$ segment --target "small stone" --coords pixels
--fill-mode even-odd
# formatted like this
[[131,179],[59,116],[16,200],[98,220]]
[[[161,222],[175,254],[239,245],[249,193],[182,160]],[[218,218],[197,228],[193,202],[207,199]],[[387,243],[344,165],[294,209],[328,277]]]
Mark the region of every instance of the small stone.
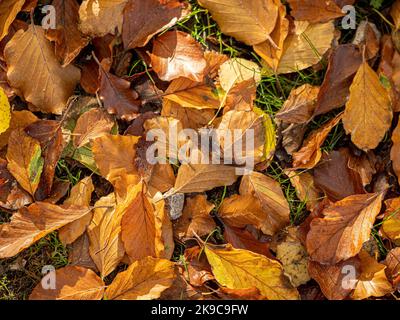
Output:
[[170,219],[171,220],[175,220],[181,217],[184,205],[185,196],[184,193],[175,193],[165,198],[166,205],[166,209],[169,215]]

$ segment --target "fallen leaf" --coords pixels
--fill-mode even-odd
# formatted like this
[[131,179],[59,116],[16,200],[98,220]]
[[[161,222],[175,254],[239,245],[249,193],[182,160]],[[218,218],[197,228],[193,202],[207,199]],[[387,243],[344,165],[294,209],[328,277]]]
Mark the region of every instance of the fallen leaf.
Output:
[[56,0],[51,4],[54,6],[56,14],[56,28],[47,30],[46,37],[51,41],[55,42],[55,53],[58,59],[60,60],[63,67],[69,65],[79,54],[82,49],[89,43],[89,39],[82,35],[78,28],[79,20],[79,6],[76,1],[62,0]]
[[104,283],[92,270],[77,266],[66,266],[55,271],[56,283],[56,288],[51,290],[46,289],[42,287],[42,283],[39,283],[33,290],[29,297],[29,300],[101,300],[103,296],[106,287]]
[[33,196],[35,193],[39,185],[41,175],[43,170],[44,160],[42,157],[42,151],[39,142],[26,134],[23,129],[16,129],[11,134],[9,140],[9,146],[7,150],[8,169],[22,187]]
[[208,246],[205,247],[205,252],[208,260],[212,267],[213,274],[220,285],[224,286],[230,289],[246,289],[254,287],[260,290],[261,295],[270,300],[295,300],[299,299],[299,295],[296,289],[293,289],[284,277],[282,267],[279,263],[264,256],[241,249],[234,249],[228,245],[225,249],[213,249]]
[[80,116],[76,124],[75,128],[73,132],[73,142],[75,147],[79,148],[89,143],[93,140],[101,136],[110,132],[114,125],[113,119],[101,109],[93,108]]
[[92,221],[88,227],[87,231],[90,241],[89,252],[103,279],[115,269],[124,256],[125,252],[121,237],[121,212],[116,211],[115,197],[113,193],[109,195],[101,198],[96,202]]
[[366,252],[362,251],[359,255],[361,263],[361,273],[355,289],[351,297],[354,299],[360,300],[368,298],[372,296],[377,297],[381,297],[394,291],[391,285],[386,276],[385,272],[386,266],[377,262],[377,261]]
[[331,205],[323,210],[323,217],[312,220],[310,226],[310,231],[307,236],[306,244],[307,250],[312,260],[325,264],[334,264],[353,257],[359,253],[362,247],[363,243],[369,240],[372,227],[381,208],[381,203],[385,193],[374,194],[352,195]]
[[382,223],[381,230],[384,236],[390,239],[395,242],[399,241],[400,237],[400,198],[392,198],[394,199],[389,199],[385,201],[386,209],[383,219]]
[[2,224],[0,230],[0,259],[14,256],[48,234],[71,222],[76,220],[88,213],[88,209],[80,206],[58,206],[43,202],[37,202],[26,208],[22,208],[12,216],[11,222]]
[[109,181],[114,187],[118,196],[123,198],[127,191],[128,186],[137,183],[139,179],[134,163],[136,152],[136,145],[140,137],[130,136],[113,135],[107,134],[93,140],[92,150],[96,164],[100,171],[101,175]]
[[123,19],[123,10],[128,0],[84,0],[79,8],[80,30],[85,34],[94,37],[100,37],[109,33],[114,35],[117,29],[119,33],[122,29]]
[[214,209],[214,205],[207,201],[207,197],[204,195],[196,195],[195,197],[186,199],[186,204],[183,211],[183,215],[182,215],[174,226],[174,232],[178,237],[180,239],[193,237],[197,235],[201,237],[209,234],[216,228],[216,224],[210,215],[210,212]]
[[290,220],[289,218],[290,212],[289,206],[280,186],[278,182],[267,176],[257,172],[253,172],[243,177],[241,182],[239,191],[241,195],[253,195],[260,203],[261,207],[266,214],[266,218],[263,222],[263,226],[262,231],[267,234],[273,235],[279,230],[289,224]]
[[316,166],[319,162],[322,156],[322,153],[320,148],[324,142],[332,128],[336,126],[342,118],[343,114],[342,113],[337,116],[326,123],[318,129],[312,132],[303,143],[302,148],[298,151],[293,153],[293,167],[297,169],[302,168],[306,169],[310,169]]
[[156,299],[160,297],[161,293],[171,286],[175,277],[174,270],[174,265],[171,261],[150,257],[145,257],[144,259],[136,261],[130,265],[126,271],[119,273],[108,288],[106,289],[105,296],[107,300],[145,300]]
[[70,245],[68,247],[68,261],[70,265],[79,266],[90,269],[97,272],[98,270],[93,260],[90,255],[89,248],[90,243],[89,242],[89,238],[86,232]]
[[314,170],[314,179],[315,185],[325,193],[330,200],[335,201],[342,200],[342,199],[355,194],[361,194],[365,193],[360,175],[356,171],[349,167],[350,160],[352,157],[348,148],[342,148],[337,151],[335,149],[328,154],[324,154],[320,163]]
[[385,270],[388,277],[392,282],[394,287],[397,289],[399,288],[400,274],[400,248],[396,247],[388,252],[384,264],[388,267]]
[[313,261],[309,261],[308,270],[311,277],[313,279],[317,282],[326,298],[330,300],[341,300],[346,299],[353,290],[354,289],[358,279],[360,270],[360,262],[357,256],[333,265],[324,265]]
[[0,40],[2,40],[8,33],[9,28],[13,22],[19,12],[22,8],[24,4],[25,0],[6,0],[1,2],[0,9]]
[[196,246],[191,248],[186,249],[184,253],[185,260],[187,264],[187,268],[184,272],[184,274],[189,280],[190,284],[194,286],[199,287],[203,286],[205,282],[215,279],[211,272],[211,267],[208,262],[206,256],[202,254],[200,247]]
[[399,182],[400,182],[400,131],[400,124],[398,124],[394,130],[391,138],[392,142],[393,142],[390,153],[390,158],[392,162],[393,169],[396,175]]
[[10,127],[11,117],[11,109],[10,104],[8,98],[6,94],[2,88],[0,88],[0,134],[4,133]]
[[316,2],[312,0],[288,0],[290,6],[292,10],[291,15],[297,20],[305,20],[311,23],[318,23],[325,22],[344,16],[344,12],[339,7],[333,0],[321,1]]
[[212,17],[218,24],[222,32],[227,35],[234,37],[236,40],[241,41],[248,45],[255,45],[270,39],[270,35],[274,29],[278,15],[278,5],[272,1],[263,0],[259,1],[255,0],[251,0],[244,2],[240,0],[199,0],[200,5],[206,8],[210,11]]
[[[64,201],[64,205],[77,205],[89,208],[91,200],[92,192],[94,191],[94,187],[91,176],[84,178],[75,185],[71,190],[70,195],[68,199]],[[88,214],[81,218],[61,228],[58,233],[59,238],[61,242],[65,245],[70,244],[77,240],[86,230],[92,219],[93,214],[90,211]]]
[[184,14],[184,7],[182,3],[176,0],[168,1],[164,3],[158,0],[153,0],[142,2],[139,0],[128,0],[124,10],[124,19],[122,33],[123,40],[125,48],[130,49],[138,47],[142,47],[146,45],[154,35],[173,26]]
[[[7,76],[10,83],[13,88],[18,90],[23,98],[32,104],[30,106],[32,111],[39,111],[47,113],[61,114],[65,107],[69,97],[72,95],[75,88],[80,79],[80,71],[77,67],[70,65],[63,68],[56,57],[52,45],[45,37],[45,32],[43,28],[31,24],[27,31],[19,30],[8,43],[5,49],[4,55],[8,66]],[[31,80],[36,78],[36,82]]]
[[196,42],[189,34],[179,31],[169,31],[155,39],[152,52],[150,55],[153,69],[162,81],[170,81],[180,77],[184,77],[194,81],[200,82],[203,80],[205,68],[207,67],[207,63],[204,57],[204,53],[199,43]]
[[298,28],[293,33],[289,33],[284,43],[282,56],[277,70],[277,74],[297,72],[316,64],[322,59],[322,57],[331,47],[335,32],[334,24],[331,22],[320,24],[310,24],[305,30],[301,30],[298,24],[294,23]]
[[174,192],[188,193],[197,192],[203,192],[218,187],[232,185],[238,178],[235,167],[215,164],[182,164],[179,168],[174,188]]
[[347,103],[343,117],[343,124],[347,134],[351,134],[352,142],[358,147],[363,150],[375,149],[383,138],[387,130],[390,128],[393,115],[392,113],[391,104],[388,93],[381,84],[378,76],[366,61],[360,67],[356,75],[350,88],[350,97]]
[[130,82],[124,79],[118,77],[110,73],[104,69],[103,65],[100,65],[99,69],[100,74],[99,78],[100,80],[99,95],[102,100],[107,111],[111,114],[115,114],[119,118],[123,120],[130,121],[137,117],[141,106],[140,102],[138,99],[138,94],[134,90],[130,88]]

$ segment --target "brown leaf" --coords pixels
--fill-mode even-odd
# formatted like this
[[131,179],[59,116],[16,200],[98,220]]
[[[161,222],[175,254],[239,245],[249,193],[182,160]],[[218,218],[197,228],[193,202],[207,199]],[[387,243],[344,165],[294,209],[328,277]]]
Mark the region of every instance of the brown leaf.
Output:
[[9,28],[13,22],[19,12],[22,8],[24,4],[25,0],[6,0],[1,2],[0,7],[0,40],[2,40],[8,33]]
[[15,178],[21,186],[33,196],[38,188],[43,168],[44,161],[42,157],[42,151],[39,142],[27,135],[23,129],[16,129],[11,134],[9,140],[9,146],[7,150],[7,159],[8,163],[7,168]]
[[140,137],[130,136],[113,135],[107,134],[93,140],[93,145],[92,149],[94,158],[102,176],[108,180],[113,185],[118,196],[123,198],[126,193],[128,186],[137,183],[139,179],[134,163],[136,152],[136,145]]
[[86,232],[84,234],[71,244],[68,248],[68,260],[70,265],[74,265],[79,266],[90,269],[97,272],[98,270],[93,260],[90,255],[89,248],[90,243],[89,242],[89,238]]
[[[68,199],[64,201],[64,205],[77,205],[85,207],[89,207],[91,200],[92,193],[94,190],[94,186],[90,176],[86,177],[80,181],[71,189],[70,195]],[[61,241],[64,245],[70,244],[77,240],[86,230],[92,219],[93,214],[90,211],[88,214],[81,218],[65,226],[60,229],[58,234]]]
[[307,84],[306,84],[292,90],[289,97],[276,115],[276,118],[284,122],[300,124],[308,122],[312,118],[316,105],[317,97],[321,88]]
[[180,77],[184,77],[194,81],[201,82],[204,76],[204,72],[207,65],[201,45],[192,38],[189,34],[179,31],[169,31],[160,36],[154,41],[153,50],[150,56],[153,69],[162,81],[170,81]]
[[238,178],[235,167],[216,164],[182,164],[179,168],[174,188],[176,192],[186,193],[197,192],[203,192],[218,187],[232,185]]
[[[360,262],[357,256],[333,265],[324,265],[313,261],[309,261],[308,268],[309,273],[312,278],[317,281],[325,297],[330,300],[341,300],[346,299],[353,289],[359,276]],[[351,271],[354,270],[354,279],[349,279],[349,271]]]
[[342,199],[355,194],[361,194],[365,193],[360,175],[349,167],[349,162],[352,157],[349,150],[346,148],[342,148],[337,151],[335,150],[323,155],[321,163],[314,169],[314,179],[315,185],[327,195],[330,200],[335,201],[342,200]]
[[83,36],[78,28],[79,20],[79,6],[76,1],[64,0],[56,0],[51,4],[54,6],[56,14],[56,29],[51,29],[47,30],[46,37],[51,41],[55,41],[55,52],[57,57],[61,62],[62,66],[64,67],[71,63],[76,58],[80,52],[88,43],[89,39]]
[[105,70],[101,64],[100,69],[100,82],[99,93],[100,97],[104,103],[104,106],[109,114],[115,114],[119,118],[127,121],[131,121],[138,115],[141,104],[138,98],[138,94],[134,90],[130,88],[130,82],[114,75]]
[[297,20],[305,20],[311,23],[318,23],[325,22],[344,16],[344,14],[337,4],[332,0],[323,1],[303,0],[288,0],[290,6],[292,10],[291,15]]
[[51,290],[43,288],[41,282],[36,286],[29,297],[29,300],[101,300],[103,296],[105,288],[105,284],[92,270],[77,266],[66,266],[66,267],[56,270],[55,274],[56,280],[56,288]]
[[358,47],[352,44],[343,44],[333,49],[332,53],[330,56],[328,66],[325,77],[320,89],[315,115],[320,115],[342,106],[346,103],[349,93],[349,89],[354,77],[362,62],[362,55]]
[[323,212],[324,218],[315,218],[310,225],[310,232],[308,233],[306,242],[307,250],[312,260],[319,262],[319,263],[332,264],[351,258],[359,253],[364,242],[369,240],[372,227],[381,208],[381,204],[384,193],[368,194],[350,196],[327,207]]
[[351,298],[359,300],[368,298],[372,296],[377,297],[381,297],[394,291],[393,287],[388,280],[385,273],[386,266],[379,263],[365,251],[362,251],[359,255],[361,263],[361,273],[355,289]]
[[278,12],[278,6],[276,2],[264,0],[261,1],[251,0],[244,2],[240,0],[200,0],[199,3],[210,11],[212,17],[218,24],[222,32],[227,35],[234,37],[236,40],[241,41],[248,45],[255,45],[270,39],[269,35],[271,34],[274,29],[277,20]]
[[121,221],[122,217],[121,212],[116,210],[115,197],[113,193],[109,195],[101,198],[96,202],[94,212],[93,218],[87,230],[90,241],[89,253],[100,272],[102,278],[103,278],[110,274],[118,265],[124,256],[125,252],[121,237]]
[[154,165],[151,176],[149,182],[149,189],[152,188],[162,193],[166,192],[172,188],[174,186],[175,182],[175,177],[173,169],[171,165],[169,164],[160,164],[158,163]]
[[392,138],[391,138],[393,143],[390,154],[390,158],[392,161],[393,169],[396,175],[399,182],[400,182],[400,123],[399,123],[394,130],[392,134]]
[[[9,68],[7,73],[8,79],[13,88],[17,89],[25,100],[32,104],[31,109],[34,111],[39,111],[47,113],[61,114],[68,100],[80,79],[80,70],[74,66],[70,65],[63,68],[58,61],[55,55],[52,45],[45,37],[45,33],[43,28],[31,24],[27,31],[19,30],[8,43],[5,49],[5,59]],[[36,82],[31,80],[36,78]]]
[[266,219],[263,223],[262,231],[267,234],[273,235],[279,230],[286,226],[290,221],[289,217],[290,211],[287,201],[278,182],[267,176],[257,172],[252,172],[252,173],[243,177],[241,182],[239,191],[241,195],[252,195],[258,199],[262,208],[266,215]]
[[174,271],[174,265],[171,261],[150,257],[145,257],[144,259],[136,261],[130,265],[126,271],[119,273],[111,284],[106,290],[105,297],[109,300],[145,300],[156,299],[160,297],[161,293],[172,285],[175,276]]
[[193,237],[197,235],[201,237],[209,234],[216,228],[216,224],[210,215],[210,212],[214,209],[214,205],[207,201],[207,197],[204,195],[196,195],[195,197],[186,199],[186,204],[183,211],[183,215],[182,215],[174,226],[174,232],[177,236],[180,239]]
[[342,118],[343,114],[341,113],[318,129],[312,132],[303,143],[302,149],[292,154],[293,160],[293,168],[299,168],[310,169],[316,166],[321,159],[322,153],[320,148],[324,142],[332,128],[336,126]]
[[88,213],[88,209],[80,206],[58,206],[43,202],[36,202],[27,208],[23,208],[13,215],[10,223],[2,224],[0,230],[0,258],[7,258],[15,255],[31,245],[46,235],[58,229],[67,224],[80,218]]
[[396,247],[390,251],[389,252],[384,263],[387,267],[387,269],[385,270],[388,277],[392,282],[394,286],[398,289],[400,288],[399,284],[400,278],[400,248]]
[[158,0],[149,0],[142,2],[139,0],[129,0],[124,10],[124,20],[122,34],[124,45],[126,49],[130,49],[145,46],[154,35],[173,26],[178,20],[182,18],[184,5],[177,0],[171,0],[164,3]]
[[381,228],[381,232],[385,237],[390,239],[397,244],[400,238],[400,198],[393,198],[385,201],[386,209],[383,219]]
[[75,128],[73,132],[73,143],[76,148],[82,147],[93,140],[107,133],[109,133],[114,125],[114,122],[110,116],[101,109],[97,108],[93,108],[80,116],[76,124]]
[[284,42],[289,33],[289,22],[286,18],[286,7],[282,4],[280,0],[272,0],[278,7],[278,18],[275,27],[270,35],[273,42],[273,44],[269,39],[261,43],[254,45],[253,48],[257,54],[259,54],[262,58],[274,72],[276,72],[281,58],[283,53]]
[[205,255],[202,252],[200,247],[196,246],[191,248],[186,249],[184,253],[185,260],[187,264],[187,268],[184,273],[189,280],[190,284],[197,287],[200,287],[204,285],[204,283],[210,280],[214,280],[214,277],[211,272],[211,267],[208,262]]
[[119,33],[122,29],[123,17],[123,10],[128,0],[84,0],[79,8],[80,26],[80,30],[85,34],[95,37],[100,37],[109,33],[114,35],[117,29]]
[[121,236],[126,252],[130,258],[131,262],[142,259],[148,256],[160,258],[167,258],[166,247],[163,237],[163,232],[169,232],[162,228],[169,228],[172,236],[172,226],[166,214],[163,200],[153,204],[151,197],[150,199],[143,191],[143,185],[140,183],[130,189],[126,197],[123,202],[119,203],[116,210],[117,214],[122,216],[121,227]]
[[399,29],[400,27],[400,2],[396,0],[393,4],[390,10],[390,14],[394,22],[396,29]]
[[343,124],[347,134],[351,133],[352,142],[358,147],[363,150],[375,149],[383,138],[388,129],[390,128],[393,115],[388,92],[381,84],[378,76],[366,61],[360,67],[356,75],[350,88],[350,97],[347,103],[343,117]]

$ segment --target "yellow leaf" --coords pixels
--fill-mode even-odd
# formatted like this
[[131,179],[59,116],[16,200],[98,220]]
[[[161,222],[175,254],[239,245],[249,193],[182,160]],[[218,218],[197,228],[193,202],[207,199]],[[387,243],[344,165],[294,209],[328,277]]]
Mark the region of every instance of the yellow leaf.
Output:
[[23,6],[25,2],[25,0],[4,0],[0,2],[0,40],[2,40],[8,33],[9,28],[12,23]]
[[0,88],[0,134],[4,132],[9,128],[10,124],[11,116],[10,105],[7,96],[2,88]]
[[344,127],[347,133],[351,135],[352,142],[359,148],[365,151],[376,148],[391,125],[391,121],[393,116],[389,94],[381,84],[378,76],[366,61],[359,67],[350,89],[350,96],[346,106],[343,118]]
[[260,290],[261,295],[270,300],[299,300],[299,293],[290,284],[283,274],[283,269],[281,265],[278,261],[272,260],[263,255],[257,254],[247,250],[239,249],[235,249],[228,245],[225,249],[212,249],[208,246],[205,247],[205,252],[208,260],[211,265],[213,273],[220,285],[233,289],[246,289],[254,287]]
[[107,300],[147,300],[159,298],[162,292],[171,286],[175,277],[173,262],[163,259],[154,258],[150,257],[146,257],[131,264],[127,270],[118,274],[106,291],[105,296]]

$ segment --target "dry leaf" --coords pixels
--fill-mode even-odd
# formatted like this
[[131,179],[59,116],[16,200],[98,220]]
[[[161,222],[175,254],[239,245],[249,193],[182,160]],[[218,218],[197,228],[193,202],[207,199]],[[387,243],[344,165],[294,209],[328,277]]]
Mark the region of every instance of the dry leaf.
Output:
[[73,143],[76,148],[79,148],[87,144],[92,140],[100,137],[105,134],[110,133],[110,132],[114,125],[113,119],[101,109],[94,108],[80,115],[73,132]]
[[[360,262],[357,256],[333,265],[324,265],[313,261],[309,261],[308,268],[309,273],[312,278],[317,281],[325,297],[330,300],[341,300],[346,299],[354,288],[355,285],[359,276]],[[350,271],[354,271],[354,279],[350,278],[349,279]]]
[[163,259],[154,258],[150,257],[146,257],[131,264],[127,270],[118,274],[106,291],[105,296],[107,300],[145,300],[156,299],[160,297],[161,293],[172,285],[175,276],[174,271],[174,264],[170,261]]
[[393,169],[396,175],[399,182],[400,182],[400,122],[393,131],[391,139],[393,143],[390,154],[390,158],[392,162]]
[[216,224],[210,215],[210,212],[214,209],[214,205],[207,201],[207,197],[204,195],[196,195],[195,197],[186,199],[186,204],[183,211],[183,215],[178,220],[174,227],[174,231],[179,239],[193,237],[197,235],[201,237],[209,234],[216,228]]
[[123,17],[123,10],[128,0],[84,0],[79,8],[80,26],[80,30],[85,34],[95,37],[100,37],[109,33],[114,35],[117,29],[119,33],[122,29]]
[[290,211],[287,201],[278,182],[269,177],[257,172],[252,172],[252,173],[243,177],[241,182],[239,191],[241,195],[252,195],[258,199],[262,208],[266,215],[266,219],[263,223],[262,231],[267,234],[273,235],[273,234],[287,225],[290,221],[289,217]]
[[278,74],[285,73],[290,73],[300,71],[318,63],[330,47],[334,38],[335,31],[334,24],[331,22],[320,24],[311,24],[304,30],[301,29],[299,24],[295,23],[296,27],[294,33],[290,33],[286,39],[283,48],[283,54],[280,60],[277,72]]
[[130,49],[138,47],[142,47],[146,45],[154,35],[173,26],[183,15],[183,4],[177,0],[168,1],[164,3],[158,0],[148,0],[144,2],[140,0],[128,0],[124,10],[124,19],[122,33],[123,40],[125,48]]
[[56,14],[56,29],[51,29],[47,30],[46,37],[51,41],[55,41],[55,52],[57,57],[61,62],[62,66],[66,66],[72,62],[77,57],[81,50],[83,48],[89,43],[89,39],[83,36],[78,28],[79,20],[79,6],[76,1],[64,0],[56,0],[51,4],[54,6]]
[[350,196],[329,206],[323,210],[323,218],[315,218],[310,225],[310,231],[307,236],[306,246],[311,259],[320,263],[333,264],[350,258],[358,254],[362,247],[363,243],[369,240],[372,227],[381,208],[381,203],[385,193],[379,193],[377,194],[367,194]]
[[361,273],[355,289],[351,297],[358,300],[365,299],[372,296],[377,297],[381,297],[394,291],[391,285],[386,276],[385,272],[386,266],[379,263],[365,251],[362,251],[359,256],[361,263]]
[[311,23],[318,23],[325,22],[344,16],[344,12],[339,7],[333,0],[320,1],[308,0],[288,0],[290,6],[292,10],[291,15],[297,20],[305,20]]
[[315,178],[308,172],[302,172],[290,171],[286,170],[285,173],[289,178],[291,183],[295,188],[297,197],[302,201],[306,202],[306,209],[311,210],[315,208],[319,202],[321,198],[319,189],[315,184]]
[[124,256],[125,252],[121,238],[121,212],[117,212],[115,206],[115,197],[113,193],[107,196],[100,198],[100,200],[96,202],[94,212],[93,218],[87,230],[90,241],[90,246],[89,248],[90,254],[100,273],[102,278],[103,278],[110,274],[117,266]]
[[19,12],[22,8],[24,4],[25,0],[6,0],[1,2],[0,7],[0,40],[2,40],[8,33],[9,28],[13,22]]
[[10,223],[2,224],[0,230],[0,259],[14,256],[18,253],[27,248],[46,235],[60,228],[65,225],[82,217],[88,213],[88,209],[80,206],[58,206],[43,202],[36,202],[27,208],[23,208],[13,215]]
[[212,17],[218,24],[223,33],[243,42],[248,45],[255,45],[270,39],[270,35],[274,29],[278,15],[278,6],[275,2],[268,0],[249,0],[244,2],[241,0],[200,0],[199,3],[210,11]]
[[395,242],[399,241],[400,237],[400,198],[392,198],[394,199],[389,199],[385,201],[386,209],[383,219],[381,230],[384,236],[390,239]]
[[101,300],[103,296],[105,288],[105,284],[92,270],[77,266],[67,266],[55,271],[56,283],[56,288],[51,290],[43,288],[41,282],[36,286],[29,297],[29,300]]
[[246,289],[254,287],[260,290],[261,295],[270,300],[295,300],[299,299],[299,295],[296,289],[293,289],[284,277],[282,267],[279,263],[264,256],[241,249],[234,249],[228,245],[225,249],[213,249],[206,245],[205,250],[208,260],[212,267],[212,271],[219,284],[230,289]]
[[[64,205],[77,205],[89,208],[91,200],[92,193],[94,190],[94,186],[90,176],[83,179],[76,184],[71,190],[70,195],[68,199],[64,201]],[[93,214],[90,211],[88,214],[81,218],[65,226],[60,229],[58,234],[61,241],[64,245],[70,244],[77,240],[86,230],[92,219]]]
[[40,145],[38,141],[27,135],[23,129],[16,129],[11,134],[9,140],[9,146],[7,150],[8,169],[22,187],[33,196],[38,188],[43,168],[44,162]]
[[381,84],[378,75],[371,68],[366,61],[360,67],[356,75],[350,88],[350,97],[347,103],[343,117],[343,124],[347,134],[351,133],[351,137],[352,141],[356,146],[365,151],[371,149],[375,149],[383,138],[388,129],[390,128],[393,115],[389,95],[385,88]]
[[[52,45],[45,37],[45,32],[43,28],[31,24],[27,31],[19,30],[8,43],[5,49],[4,55],[8,66],[7,76],[9,81],[13,88],[18,90],[24,99],[33,105],[32,110],[47,113],[61,114],[80,79],[80,71],[77,67],[70,65],[63,68],[56,57]],[[31,80],[36,78],[36,82]]]
[[339,115],[332,119],[321,127],[310,134],[304,142],[302,148],[298,151],[293,153],[293,167],[298,169],[299,168],[310,169],[316,166],[321,159],[322,153],[320,148],[324,142],[332,128],[336,126],[342,118],[343,114],[339,114]]
[[179,31],[169,31],[160,36],[155,40],[152,53],[150,55],[153,69],[162,81],[170,81],[177,78],[184,77],[194,81],[200,82],[203,80],[205,68],[207,67],[207,63],[204,57],[203,51],[199,43],[194,40],[189,34]]

